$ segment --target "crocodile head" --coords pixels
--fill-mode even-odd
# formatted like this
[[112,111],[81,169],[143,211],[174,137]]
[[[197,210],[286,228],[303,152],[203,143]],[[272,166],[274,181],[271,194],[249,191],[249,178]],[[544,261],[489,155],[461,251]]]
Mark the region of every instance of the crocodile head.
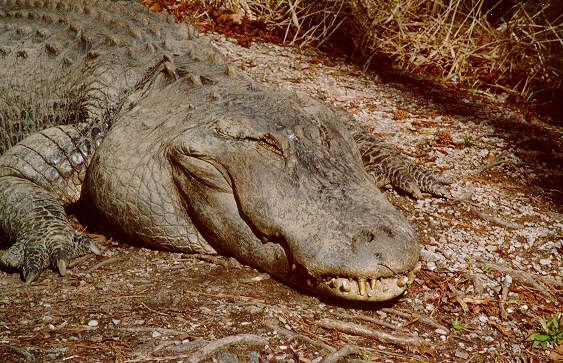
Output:
[[418,267],[419,247],[416,234],[405,218],[385,198],[364,170],[358,150],[343,125],[346,119],[342,112],[317,105],[314,100],[298,101],[291,109],[276,110],[276,101],[271,99],[265,107],[262,99],[262,109],[271,113],[259,112],[250,105],[233,110],[226,107],[224,112],[204,115],[205,121],[179,135],[169,155],[172,162],[174,179],[194,223],[210,244],[218,251],[235,257],[242,262],[271,274],[291,284],[325,295],[348,300],[384,301],[400,295],[412,280]]

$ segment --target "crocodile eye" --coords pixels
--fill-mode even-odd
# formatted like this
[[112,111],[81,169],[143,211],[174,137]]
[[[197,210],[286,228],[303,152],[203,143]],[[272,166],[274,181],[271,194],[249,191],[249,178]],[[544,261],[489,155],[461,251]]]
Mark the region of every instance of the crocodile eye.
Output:
[[283,157],[283,150],[281,145],[279,141],[271,135],[269,134],[265,134],[265,135],[261,137],[258,141],[258,145],[269,151],[274,153],[281,157]]

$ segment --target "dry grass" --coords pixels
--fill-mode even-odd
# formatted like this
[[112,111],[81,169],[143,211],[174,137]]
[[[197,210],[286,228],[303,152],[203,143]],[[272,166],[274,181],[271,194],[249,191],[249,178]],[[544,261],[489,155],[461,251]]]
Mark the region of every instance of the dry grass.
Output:
[[242,15],[252,20],[259,19],[263,20],[269,30],[282,34],[283,42],[301,47],[322,45],[325,41],[329,40],[348,18],[349,13],[344,14],[343,10],[347,5],[348,0],[318,1],[305,1],[295,0],[291,1],[255,0],[199,0],[198,2],[203,5],[202,8],[209,8],[217,10],[226,9]]
[[563,25],[561,15],[553,23],[543,18],[547,5],[530,13],[531,9],[523,2],[515,6],[511,18],[494,25],[486,18],[490,9],[484,8],[484,1],[450,1],[398,0],[391,4],[380,1],[372,1],[354,9],[354,13],[365,14],[353,24],[351,34],[356,46],[368,61],[374,56],[382,54],[392,58],[400,67],[426,72],[443,81],[461,82],[467,87],[481,92],[497,94],[501,92],[529,101],[554,94],[562,88],[563,70]]
[[[557,4],[559,0],[538,1],[490,0],[318,0],[201,0],[215,9],[226,8],[252,19],[262,19],[269,30],[281,33],[284,41],[300,46],[319,46],[343,41],[353,45],[354,53],[367,67],[375,59],[387,58],[401,68],[426,74],[442,82],[455,84],[474,91],[503,99],[508,97],[513,101],[525,101],[530,106],[543,104],[547,106],[559,98],[563,87],[563,6]],[[490,14],[501,7],[503,18],[491,19]]]

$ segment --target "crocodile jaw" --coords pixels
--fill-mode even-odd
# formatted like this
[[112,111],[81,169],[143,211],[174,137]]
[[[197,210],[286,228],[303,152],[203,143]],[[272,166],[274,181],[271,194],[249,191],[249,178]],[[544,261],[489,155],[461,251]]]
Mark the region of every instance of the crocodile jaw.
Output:
[[421,264],[419,261],[414,269],[405,274],[398,274],[394,276],[367,279],[363,278],[351,278],[335,277],[324,279],[318,283],[315,289],[325,295],[335,297],[342,300],[365,301],[384,301],[392,299],[404,293],[409,285],[413,282],[416,274],[421,269]]
[[340,300],[355,301],[377,302],[386,301],[397,297],[404,293],[409,285],[414,281],[416,275],[421,269],[421,263],[417,262],[413,268],[404,273],[400,273],[389,276],[384,276],[368,278],[360,277],[349,277],[327,276],[318,279],[308,275],[302,267],[292,264],[291,273],[278,276],[280,279],[309,291]]

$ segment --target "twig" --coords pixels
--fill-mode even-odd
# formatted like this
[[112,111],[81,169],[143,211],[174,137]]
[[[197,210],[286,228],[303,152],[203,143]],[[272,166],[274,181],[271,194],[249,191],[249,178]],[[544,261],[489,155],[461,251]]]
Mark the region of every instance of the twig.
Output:
[[204,346],[204,347],[193,353],[172,356],[156,357],[141,357],[131,360],[125,361],[128,362],[155,361],[175,361],[182,358],[187,358],[187,362],[191,362],[195,363],[200,362],[206,359],[217,351],[225,348],[231,345],[239,345],[244,344],[252,346],[263,346],[267,344],[267,339],[262,337],[250,334],[239,334],[241,335],[230,336],[211,342]]
[[497,165],[502,164],[507,162],[504,158],[507,154],[506,150],[499,155],[492,161],[488,163],[473,173],[478,176],[480,174],[484,171]]
[[556,291],[558,290],[553,286],[557,286],[559,288],[563,288],[563,280],[556,280],[556,279],[545,276],[544,277],[540,276],[539,279],[547,286],[551,289],[551,290]]
[[357,346],[347,345],[346,345],[339,350],[330,354],[329,354],[322,359],[321,363],[334,363],[338,362],[343,358],[352,354],[362,353],[362,348]]
[[432,213],[427,213],[434,217],[453,223],[453,224],[461,226],[475,231],[481,233],[485,234],[489,234],[489,233],[485,231],[472,226],[463,222],[458,221]]
[[516,192],[517,192],[521,191],[517,189],[512,187],[509,187],[505,185],[498,183],[493,182],[480,178],[469,175],[462,175],[465,177],[482,183],[492,185],[501,188]]
[[87,270],[86,273],[89,273],[93,271],[102,266],[118,261],[120,259],[117,257],[110,257],[112,258],[108,258],[96,264]]
[[117,330],[125,331],[130,332],[151,332],[156,331],[164,335],[182,335],[187,333],[184,331],[177,330],[173,329],[156,327],[130,327],[126,328],[118,327]]
[[502,320],[507,320],[508,316],[505,306],[508,295],[510,285],[512,282],[512,277],[508,274],[504,279],[503,286],[501,294],[501,298],[499,304],[499,308]]
[[476,274],[474,274],[469,271],[464,271],[463,274],[466,278],[469,278],[472,282],[474,287],[474,291],[476,295],[480,296],[483,295],[485,288],[483,280]]
[[487,268],[499,271],[511,275],[513,279],[525,284],[529,285],[535,288],[548,297],[553,301],[557,301],[554,295],[550,292],[548,287],[542,282],[533,274],[528,272],[516,270],[509,267],[505,266],[479,259],[476,261]]
[[243,344],[251,346],[264,346],[269,342],[266,338],[251,334],[240,334],[238,335],[230,336],[211,342],[204,347],[199,350],[195,352],[189,357],[187,361],[195,363],[200,362],[207,358],[217,351],[231,345],[241,345]]
[[155,313],[160,314],[158,315],[168,316],[169,314],[155,310],[147,306],[145,303],[141,302],[141,306],[142,305],[148,310]]
[[71,268],[78,264],[82,263],[82,262],[91,257],[92,254],[88,253],[90,254],[87,254],[78,258],[73,259],[70,263],[69,262],[68,268]]
[[318,325],[327,329],[335,329],[350,334],[376,339],[382,342],[400,345],[413,346],[428,345],[428,342],[421,338],[402,335],[397,335],[388,333],[363,326],[355,323],[338,321],[325,318],[317,322]]
[[266,327],[270,329],[275,330],[279,333],[288,337],[289,338],[296,338],[306,342],[324,349],[330,352],[335,352],[336,350],[335,348],[323,342],[315,340],[309,337],[289,330],[281,326],[273,319],[268,319],[264,321]]
[[506,228],[510,228],[515,229],[521,227],[517,224],[509,221],[507,221],[499,217],[494,216],[483,212],[477,209],[474,206],[469,208],[482,219],[490,221],[499,225]]
[[442,325],[430,318],[411,312],[407,313],[393,308],[382,308],[381,311],[384,312],[397,315],[406,319],[410,319],[412,317],[418,318],[420,322],[421,322],[428,325],[438,329],[442,329],[443,330],[448,331],[448,328]]
[[264,302],[264,299],[259,297],[247,296],[236,295],[220,294],[214,294],[197,291],[191,290],[185,290],[185,292],[193,294],[207,296],[221,298],[234,298],[239,299],[254,300],[262,302]]
[[402,327],[396,324],[392,324],[381,320],[376,318],[370,317],[363,314],[353,315],[354,314],[342,313],[332,313],[336,316],[348,319],[353,319],[355,318],[374,323],[378,325],[392,329],[392,330],[401,331],[403,330]]
[[448,282],[447,284],[450,290],[455,294],[455,298],[456,300],[460,305],[463,311],[466,313],[470,310],[469,309],[466,303],[463,299],[462,297],[462,293],[453,286],[454,285]]

